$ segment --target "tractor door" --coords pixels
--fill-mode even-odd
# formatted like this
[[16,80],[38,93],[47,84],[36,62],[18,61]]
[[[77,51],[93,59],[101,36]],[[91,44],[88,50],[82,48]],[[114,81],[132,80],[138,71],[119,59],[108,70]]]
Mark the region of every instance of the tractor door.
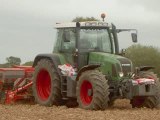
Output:
[[75,65],[75,62],[73,54],[74,54],[75,50],[76,35],[75,32],[76,34],[75,28],[65,28],[63,31],[62,38],[61,47],[61,51],[64,55],[66,59],[67,62],[73,66]]

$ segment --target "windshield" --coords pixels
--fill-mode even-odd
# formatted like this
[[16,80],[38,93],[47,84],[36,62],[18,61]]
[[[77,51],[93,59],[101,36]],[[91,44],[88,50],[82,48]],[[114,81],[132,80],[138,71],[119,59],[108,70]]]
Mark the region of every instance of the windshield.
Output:
[[112,52],[111,41],[109,36],[108,31],[107,29],[81,29],[80,32],[80,42],[79,44],[80,50],[85,52],[88,51],[104,52],[112,53],[110,52]]

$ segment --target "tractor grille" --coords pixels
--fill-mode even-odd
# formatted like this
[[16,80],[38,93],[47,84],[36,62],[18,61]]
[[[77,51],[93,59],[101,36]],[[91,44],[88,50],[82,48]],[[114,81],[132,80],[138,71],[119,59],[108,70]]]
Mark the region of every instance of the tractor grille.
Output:
[[124,76],[127,76],[129,72],[130,74],[132,71],[132,64],[130,60],[126,58],[118,58],[119,62],[120,61],[123,73],[124,73]]

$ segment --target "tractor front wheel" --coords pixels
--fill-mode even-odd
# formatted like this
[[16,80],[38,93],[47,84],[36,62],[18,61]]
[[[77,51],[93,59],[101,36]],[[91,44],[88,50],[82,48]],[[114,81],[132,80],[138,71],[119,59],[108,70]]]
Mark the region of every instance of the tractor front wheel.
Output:
[[109,90],[108,82],[105,78],[105,77],[102,73],[97,70],[90,70],[82,73],[77,84],[76,92],[77,94],[77,101],[79,105],[80,108],[94,110],[103,110],[108,107],[109,95]]
[[131,101],[132,107],[135,108],[135,107],[138,108],[145,107],[150,108],[154,108],[159,107],[160,101],[160,84],[159,80],[156,75],[157,74],[152,73],[154,72],[147,71],[143,71],[139,73],[139,77],[142,78],[147,78],[154,79],[155,81],[155,85],[157,92],[156,90],[156,95],[154,96],[147,96],[143,97],[145,96],[140,96],[134,97]]

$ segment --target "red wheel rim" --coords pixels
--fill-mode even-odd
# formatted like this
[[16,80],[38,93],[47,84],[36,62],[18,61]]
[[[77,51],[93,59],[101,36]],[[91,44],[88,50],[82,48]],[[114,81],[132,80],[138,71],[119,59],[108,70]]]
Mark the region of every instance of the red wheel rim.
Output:
[[[88,105],[92,102],[93,90],[92,85],[89,81],[85,80],[84,80],[81,86],[80,91],[80,96],[81,100],[84,105]],[[92,93],[90,96],[88,93],[90,90]]]
[[40,70],[37,76],[37,82],[36,80],[37,84],[36,83],[37,87],[37,92],[41,100],[45,101],[46,100],[49,98],[51,91],[51,79],[49,74],[47,70],[43,69],[41,70]]

